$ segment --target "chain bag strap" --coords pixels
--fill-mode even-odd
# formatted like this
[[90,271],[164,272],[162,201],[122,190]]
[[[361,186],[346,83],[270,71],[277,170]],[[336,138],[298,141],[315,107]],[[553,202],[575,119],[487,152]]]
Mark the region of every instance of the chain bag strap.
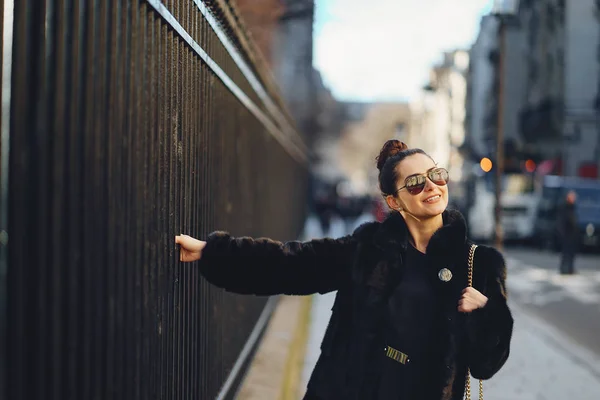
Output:
[[[478,245],[472,244],[469,251],[468,266],[468,286],[471,287],[473,286],[473,279],[474,259],[475,251]],[[465,400],[471,400],[470,369],[468,367],[465,385]],[[483,381],[479,380],[479,400],[484,400],[483,393]]]

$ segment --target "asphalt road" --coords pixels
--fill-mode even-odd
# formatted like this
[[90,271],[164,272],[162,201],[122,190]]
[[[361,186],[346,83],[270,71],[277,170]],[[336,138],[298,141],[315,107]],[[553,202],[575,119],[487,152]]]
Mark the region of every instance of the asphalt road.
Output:
[[571,276],[558,275],[558,268],[561,254],[526,248],[508,247],[503,251],[507,259],[509,295],[513,303],[538,317],[567,336],[600,359],[600,254],[580,254],[576,261],[576,274]]

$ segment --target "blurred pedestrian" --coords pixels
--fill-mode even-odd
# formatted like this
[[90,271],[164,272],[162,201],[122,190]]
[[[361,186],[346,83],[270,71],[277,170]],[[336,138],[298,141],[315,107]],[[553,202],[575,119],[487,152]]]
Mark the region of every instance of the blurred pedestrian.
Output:
[[578,249],[579,245],[580,234],[576,212],[576,206],[577,196],[575,191],[569,191],[566,196],[565,203],[561,211],[559,223],[559,230],[561,234],[562,254],[560,266],[560,274],[571,274],[575,273],[574,265],[576,253]]
[[322,352],[310,379],[305,400],[351,399],[356,400],[463,400],[468,368],[475,378],[488,379],[502,367],[508,358],[513,322],[506,300],[504,259],[498,251],[488,246],[475,247],[466,237],[466,224],[460,212],[448,210],[448,172],[439,166],[422,150],[409,148],[401,141],[391,140],[385,143],[377,160],[380,189],[391,212],[385,221],[364,223],[353,234],[341,238],[283,243],[269,239],[234,238],[224,232],[213,232],[205,242],[185,235],[176,236],[181,261],[199,261],[200,273],[213,284],[236,293],[263,295],[291,294],[304,295],[337,291],[330,321],[321,346]]

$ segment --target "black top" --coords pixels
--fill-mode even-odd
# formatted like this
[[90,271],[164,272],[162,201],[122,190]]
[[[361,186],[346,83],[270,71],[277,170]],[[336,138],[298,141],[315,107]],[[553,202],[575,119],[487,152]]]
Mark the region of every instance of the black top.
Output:
[[[432,385],[428,380],[428,370],[431,366],[428,361],[433,350],[432,341],[432,330],[437,308],[437,298],[433,286],[432,277],[437,275],[437,271],[433,271],[426,255],[409,245],[406,255],[406,262],[403,277],[389,298],[388,307],[388,314],[384,324],[384,334],[383,357],[378,399],[383,400],[389,400],[422,399],[425,391]],[[409,360],[404,364],[387,356],[388,352],[384,350],[389,346],[407,355]]]

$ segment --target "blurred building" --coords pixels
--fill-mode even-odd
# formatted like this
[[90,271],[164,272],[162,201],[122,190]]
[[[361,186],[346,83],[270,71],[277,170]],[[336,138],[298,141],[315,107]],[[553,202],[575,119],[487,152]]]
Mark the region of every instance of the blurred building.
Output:
[[600,13],[600,2],[593,0],[570,0],[558,2],[565,4],[562,18],[565,22],[564,33],[564,61],[564,105],[563,146],[564,170],[567,175],[594,176],[598,177],[598,165],[600,158],[599,102],[600,96],[599,76],[600,70],[600,43],[599,39],[600,29],[599,17]]
[[314,151],[314,158],[312,166],[312,173],[322,181],[332,183],[340,179],[343,174],[337,161],[338,157],[338,145],[345,121],[345,111],[343,105],[334,98],[330,90],[324,85],[320,73],[315,70],[314,73],[316,85],[316,100],[315,115],[318,132],[314,139],[313,147]]
[[[502,123],[505,152],[508,158],[517,158],[527,146],[521,134],[521,114],[528,100],[528,83],[526,74],[528,57],[524,34],[517,24],[511,24],[506,27],[503,73],[502,80],[499,73],[500,44],[499,37],[499,21],[495,16],[487,15],[482,18],[479,34],[470,51],[470,63],[468,75],[468,85],[466,131],[466,148],[473,162],[478,161],[483,157],[494,159],[497,151],[498,107],[498,94],[500,85],[502,85],[504,94],[503,115]],[[538,104],[534,96],[533,104]]]
[[285,10],[285,6],[281,0],[237,0],[233,3],[241,17],[245,26],[250,30],[249,34],[261,52],[271,69],[275,70],[275,65],[279,63],[278,56],[275,50],[277,32],[280,28],[280,19]]
[[466,105],[465,129],[466,133],[465,145],[476,160],[487,155],[494,143],[494,129],[496,125],[494,107],[489,106],[494,93],[495,73],[495,67],[491,60],[496,49],[498,36],[498,22],[493,16],[484,16],[481,21],[479,34],[470,51],[470,63],[467,77],[468,83]]
[[500,47],[498,18],[490,15],[482,18],[480,32],[470,51],[471,59],[468,80],[467,120],[466,124],[468,148],[472,157],[493,156],[496,151],[498,100],[499,85],[503,84],[503,135],[505,139],[507,165],[514,167],[522,160],[532,158],[537,161],[552,160],[553,172],[574,175],[597,176],[588,166],[598,164],[600,157],[600,137],[598,119],[598,87],[600,52],[598,10],[595,0],[521,0],[516,20],[506,25],[503,70],[501,77],[499,67]]
[[519,60],[524,60],[518,66],[517,76],[525,92],[511,93],[506,96],[505,105],[518,97],[521,110],[510,110],[510,114],[519,115],[520,141],[526,151],[544,159],[559,157],[562,143],[564,100],[564,53],[565,49],[564,10],[561,10],[557,0],[545,0],[541,2],[523,2],[518,15],[518,24],[510,29],[515,33],[511,38],[507,38],[507,52],[516,53]]
[[410,144],[411,111],[408,103],[402,102],[361,103],[357,102],[341,103],[342,111],[341,123],[344,129],[339,140],[337,157],[335,161],[344,177],[349,181],[350,185],[357,194],[363,194],[368,193],[374,195],[379,194],[378,183],[378,172],[375,159],[379,153],[384,142],[389,139],[398,139]]
[[419,96],[411,104],[411,123],[409,133],[409,141],[412,146],[421,148],[427,151],[439,165],[448,168],[453,186],[452,192],[455,202],[460,202],[465,193],[462,186],[463,176],[464,160],[460,150],[465,141],[465,127],[467,91],[467,75],[469,63],[469,53],[463,49],[444,53],[442,62],[432,68],[430,75],[430,81]]
[[258,45],[272,70],[278,84],[284,100],[296,122],[299,129],[305,134],[308,144],[312,147],[319,130],[316,119],[319,78],[315,73],[313,66],[313,42],[314,0],[236,0],[236,7],[250,33],[252,38]]

